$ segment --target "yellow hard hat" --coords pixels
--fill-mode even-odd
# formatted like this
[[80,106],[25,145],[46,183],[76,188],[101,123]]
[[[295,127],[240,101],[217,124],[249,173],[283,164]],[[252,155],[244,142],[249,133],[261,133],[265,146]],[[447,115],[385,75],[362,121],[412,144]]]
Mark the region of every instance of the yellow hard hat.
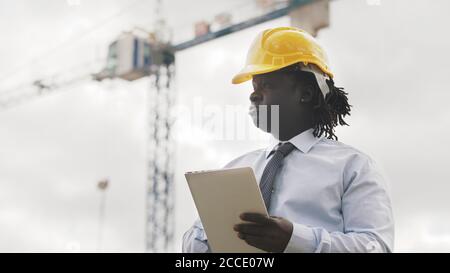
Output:
[[245,66],[232,80],[232,84],[238,84],[252,79],[253,75],[268,73],[299,62],[305,65],[313,64],[319,68],[320,70],[331,78],[333,78],[333,74],[329,69],[326,53],[312,36],[303,30],[292,27],[277,27],[279,28],[268,29],[260,33],[253,42],[248,52]]

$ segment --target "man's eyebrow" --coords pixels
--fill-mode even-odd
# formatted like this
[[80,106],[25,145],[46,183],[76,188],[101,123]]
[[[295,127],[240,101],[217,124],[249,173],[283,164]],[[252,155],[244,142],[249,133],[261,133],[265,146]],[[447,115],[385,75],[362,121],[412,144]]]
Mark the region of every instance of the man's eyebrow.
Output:
[[266,83],[271,83],[275,82],[275,79],[272,77],[268,76],[263,78],[258,78],[257,80],[253,81],[253,86],[256,87],[263,85]]

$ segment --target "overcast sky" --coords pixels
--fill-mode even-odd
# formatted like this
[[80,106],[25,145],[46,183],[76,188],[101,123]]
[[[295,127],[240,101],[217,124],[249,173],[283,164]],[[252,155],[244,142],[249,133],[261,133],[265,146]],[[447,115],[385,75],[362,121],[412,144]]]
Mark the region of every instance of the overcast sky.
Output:
[[[449,1],[389,0],[336,0],[330,4],[330,27],[321,31],[318,38],[328,53],[338,86],[343,86],[348,92],[353,109],[349,127],[337,129],[339,140],[355,147],[375,158],[390,182],[396,223],[396,251],[450,251],[450,188],[447,170],[450,145],[448,141],[450,114],[450,95],[447,81],[450,41],[447,34]],[[100,194],[96,188],[97,181],[107,177],[112,182],[106,194],[106,209],[102,248],[106,251],[145,251],[145,172],[146,122],[145,95],[150,85],[146,78],[132,83],[116,80],[102,83],[86,82],[0,113],[0,251],[95,251],[98,247],[98,235]],[[67,1],[63,0],[13,1],[0,0],[0,31],[4,42],[0,44],[0,92],[21,84],[26,84],[41,76],[63,71],[77,75],[99,67],[106,54],[107,45],[122,31],[137,26],[150,27],[152,20],[152,1],[99,0],[93,1]],[[196,211],[183,175],[185,171],[201,169],[219,168],[234,158],[248,151],[265,146],[264,135],[252,127],[245,110],[251,89],[250,83],[235,86],[230,83],[232,75],[243,65],[248,47],[256,34],[265,28],[288,25],[288,18],[283,18],[177,53],[176,78],[178,106],[193,110],[199,104],[219,110],[234,105],[257,139],[232,140],[210,139],[211,130],[195,123],[188,130],[181,128],[176,134],[176,219],[174,251],[180,251],[182,234],[194,222]],[[248,0],[223,1],[172,1],[166,1],[163,13],[175,30],[176,40],[188,36],[193,22],[224,10],[237,10]],[[195,138],[189,137],[189,132],[198,132]],[[185,116],[179,116],[180,123],[187,121]]]

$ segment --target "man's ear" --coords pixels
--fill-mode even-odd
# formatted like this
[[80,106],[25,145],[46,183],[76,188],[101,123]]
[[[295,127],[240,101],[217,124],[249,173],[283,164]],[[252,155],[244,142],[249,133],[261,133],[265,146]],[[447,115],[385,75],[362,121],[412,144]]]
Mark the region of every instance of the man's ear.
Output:
[[310,85],[306,85],[299,89],[300,95],[300,99],[299,103],[309,103],[313,100],[314,94],[314,87]]

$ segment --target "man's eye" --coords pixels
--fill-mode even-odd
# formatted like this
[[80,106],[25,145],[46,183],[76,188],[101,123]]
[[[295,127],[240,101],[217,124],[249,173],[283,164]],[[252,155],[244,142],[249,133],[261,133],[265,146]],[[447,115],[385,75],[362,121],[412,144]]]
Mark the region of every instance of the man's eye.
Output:
[[273,86],[269,83],[263,83],[262,88],[265,89],[271,89],[272,87]]

